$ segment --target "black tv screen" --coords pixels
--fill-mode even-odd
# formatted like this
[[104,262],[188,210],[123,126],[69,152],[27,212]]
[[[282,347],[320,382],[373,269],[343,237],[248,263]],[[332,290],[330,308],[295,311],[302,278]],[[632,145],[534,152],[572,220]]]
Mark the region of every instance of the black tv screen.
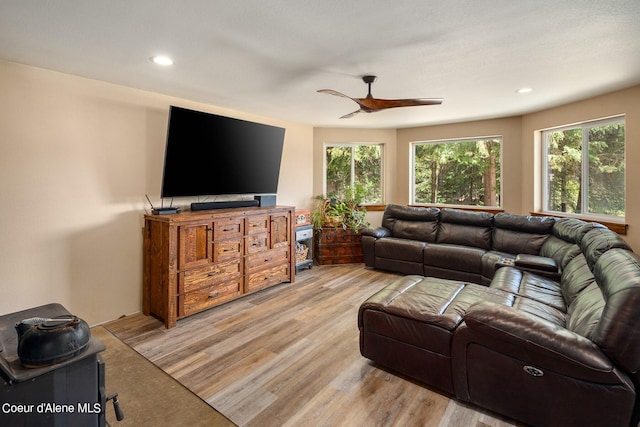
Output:
[[161,195],[163,198],[224,195],[276,194],[277,190],[285,130],[278,127],[171,106],[169,117]]

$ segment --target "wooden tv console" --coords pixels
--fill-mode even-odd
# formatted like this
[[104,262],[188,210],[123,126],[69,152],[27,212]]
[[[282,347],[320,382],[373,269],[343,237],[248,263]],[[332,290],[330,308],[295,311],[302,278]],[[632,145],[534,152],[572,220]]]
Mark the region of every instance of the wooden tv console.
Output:
[[144,315],[154,315],[163,320],[167,329],[175,326],[177,320],[265,288],[284,282],[295,282],[295,248],[294,207],[279,207],[267,208],[254,207],[192,212],[164,215],[145,215],[144,238],[143,309]]

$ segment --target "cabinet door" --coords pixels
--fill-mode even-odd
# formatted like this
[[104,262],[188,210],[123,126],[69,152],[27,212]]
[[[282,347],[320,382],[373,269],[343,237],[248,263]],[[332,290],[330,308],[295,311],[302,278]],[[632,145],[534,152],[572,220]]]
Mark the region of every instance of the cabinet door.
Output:
[[271,227],[270,234],[270,247],[272,248],[283,247],[281,246],[287,247],[291,240],[291,230],[290,217],[288,212],[282,212],[284,213],[271,215],[271,219],[270,223]]
[[211,224],[207,223],[203,223],[191,225],[180,225],[178,228],[178,265],[180,270],[209,264],[212,260],[211,247]]

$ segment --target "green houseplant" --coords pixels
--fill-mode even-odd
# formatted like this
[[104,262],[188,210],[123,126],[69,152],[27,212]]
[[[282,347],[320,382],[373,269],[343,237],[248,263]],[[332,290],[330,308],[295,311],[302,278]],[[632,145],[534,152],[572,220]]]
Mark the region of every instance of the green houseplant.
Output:
[[333,193],[326,196],[322,195],[314,197],[318,202],[316,206],[311,213],[311,221],[315,229],[320,229],[324,227],[342,228],[351,230],[356,234],[363,228],[370,225],[366,220],[366,209],[362,204],[364,197],[364,187],[358,183],[356,185],[345,188],[340,195]]
[[360,230],[370,224],[365,220],[366,210],[362,205],[364,192],[361,186],[347,187],[339,194],[316,196],[317,204],[311,213],[311,219],[314,229],[314,258],[319,265],[330,264],[359,263],[363,262],[362,253]]

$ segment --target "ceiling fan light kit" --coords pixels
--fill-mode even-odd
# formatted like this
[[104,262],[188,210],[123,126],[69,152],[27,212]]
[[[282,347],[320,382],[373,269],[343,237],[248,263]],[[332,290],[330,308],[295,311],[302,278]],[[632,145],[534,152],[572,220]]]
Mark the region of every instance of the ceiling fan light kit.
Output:
[[421,98],[399,99],[384,99],[374,98],[371,93],[371,86],[378,76],[370,75],[366,75],[362,77],[363,82],[368,85],[368,95],[364,98],[354,98],[330,89],[322,89],[317,91],[320,93],[325,93],[350,99],[357,103],[361,108],[351,113],[345,115],[339,118],[349,118],[361,112],[371,113],[391,108],[442,104],[443,98]]

